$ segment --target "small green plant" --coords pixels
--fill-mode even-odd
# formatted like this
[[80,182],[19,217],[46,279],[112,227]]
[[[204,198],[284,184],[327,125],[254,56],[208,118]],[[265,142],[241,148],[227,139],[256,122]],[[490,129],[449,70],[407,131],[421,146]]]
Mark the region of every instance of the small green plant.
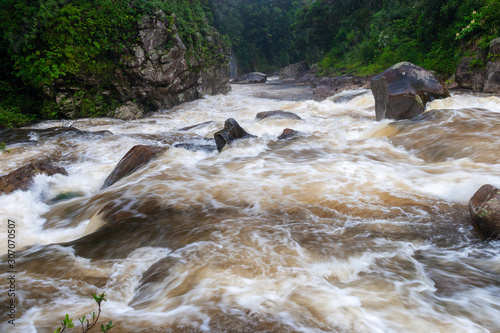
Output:
[[10,150],[6,149],[6,145],[5,142],[2,141],[0,144],[0,150],[2,153],[2,154],[6,153],[10,153]]
[[[107,294],[103,293],[99,295],[94,294],[92,295],[98,306],[97,315],[94,311],[90,314],[91,320],[90,322],[88,318],[87,320],[85,314],[82,318],[78,318],[81,325],[82,333],[88,332],[90,330],[95,326],[98,320],[101,313],[101,305],[102,301],[106,301],[106,295]],[[67,331],[67,329],[75,327],[72,319],[71,319],[67,313],[64,318],[61,322],[61,327],[57,328],[54,333],[62,333]],[[110,320],[106,325],[101,324],[100,331],[106,333],[110,331],[114,326]]]

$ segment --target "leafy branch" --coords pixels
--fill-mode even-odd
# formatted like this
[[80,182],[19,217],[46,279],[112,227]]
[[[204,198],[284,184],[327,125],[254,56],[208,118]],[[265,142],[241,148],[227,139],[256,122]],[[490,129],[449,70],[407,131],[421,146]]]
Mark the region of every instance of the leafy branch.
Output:
[[[101,305],[102,301],[106,301],[106,295],[107,294],[103,293],[99,295],[94,294],[92,295],[98,306],[97,314],[94,312],[90,313],[91,319],[89,322],[90,317],[87,320],[85,314],[82,318],[78,318],[81,325],[82,333],[86,333],[90,330],[96,325],[101,313]],[[71,319],[67,313],[64,318],[61,322],[61,327],[57,328],[54,333],[62,333],[67,331],[67,329],[75,327],[72,319]],[[110,320],[107,325],[101,324],[100,331],[106,333],[110,331],[114,326]]]

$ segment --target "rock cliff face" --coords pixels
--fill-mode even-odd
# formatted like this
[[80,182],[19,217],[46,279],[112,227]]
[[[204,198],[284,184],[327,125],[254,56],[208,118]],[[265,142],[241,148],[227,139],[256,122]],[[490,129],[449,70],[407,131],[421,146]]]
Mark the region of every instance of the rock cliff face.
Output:
[[[203,51],[194,49],[188,50],[177,32],[174,15],[168,16],[158,10],[154,15],[146,16],[138,23],[136,43],[122,50],[119,55],[114,55],[120,60],[110,78],[83,77],[78,79],[85,82],[85,92],[90,92],[98,97],[102,105],[108,106],[108,115],[126,119],[133,119],[141,117],[143,112],[169,108],[184,102],[200,98],[205,94],[227,93],[230,89],[228,63],[231,50],[224,44],[221,37],[215,30],[209,31],[207,38],[212,49]],[[78,114],[78,110],[84,102],[79,96],[85,95],[81,89],[70,87],[63,82],[57,86],[45,89],[46,95],[54,101],[60,109],[68,115]]]
[[478,92],[495,93],[500,93],[500,38],[495,38],[490,44],[488,52],[479,52],[475,58],[469,57],[463,58],[457,68],[455,75],[456,81],[460,88],[471,89]]

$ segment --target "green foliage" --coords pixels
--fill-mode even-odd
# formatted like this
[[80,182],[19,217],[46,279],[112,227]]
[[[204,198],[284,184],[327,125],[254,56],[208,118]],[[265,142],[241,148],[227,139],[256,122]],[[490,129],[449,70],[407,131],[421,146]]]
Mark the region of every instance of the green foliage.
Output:
[[296,38],[289,27],[294,21],[295,13],[308,1],[278,0],[256,0],[252,1],[234,0],[208,0],[215,27],[230,40],[232,48],[238,60],[239,69],[243,72],[260,71],[266,72],[279,69],[291,63],[303,60],[305,56],[293,43]]
[[4,107],[0,105],[0,128],[10,128],[19,127],[30,123],[34,121],[34,115],[28,115],[22,114],[19,107]]
[[335,0],[317,0],[303,7],[298,13],[292,27],[308,38],[300,40],[303,48],[320,47],[324,55],[318,65],[324,74],[349,72],[364,75],[375,74],[400,61],[409,61],[427,68],[449,75],[454,72],[463,52],[475,46],[485,48],[494,37],[498,37],[500,14],[499,0],[353,0],[349,1]]
[[2,154],[6,153],[10,153],[10,150],[7,149],[6,146],[5,142],[2,141],[0,144],[0,150],[2,153]]
[[[170,23],[177,25],[179,34],[187,50],[189,61],[199,67],[207,66],[211,63],[225,61],[214,49],[209,39],[211,29],[205,16],[205,0],[95,0],[91,1],[79,0],[0,0],[0,94],[4,84],[11,90],[0,96],[0,105],[12,110],[18,107],[21,114],[35,114],[37,118],[50,119],[66,117],[76,118],[102,116],[118,105],[117,96],[110,96],[109,91],[117,84],[114,74],[123,64],[124,51],[137,42],[137,26],[143,16],[153,14],[160,8],[165,12]],[[74,96],[56,96],[57,87],[65,87],[75,92]],[[25,105],[20,101],[30,101],[30,105]]]
[[[105,297],[105,293],[103,293],[98,295],[94,294],[92,295],[94,299],[98,306],[98,310],[97,314],[94,312],[90,313],[91,321],[84,315],[82,318],[78,318],[81,326],[82,333],[85,333],[92,329],[96,324],[98,320],[101,313],[101,305],[102,301],[106,301]],[[66,314],[64,319],[60,322],[62,327],[57,328],[54,333],[61,333],[65,332],[69,328],[74,328],[73,318],[72,320],[68,314]],[[106,325],[101,324],[100,331],[106,333],[110,331],[114,326],[110,320]]]

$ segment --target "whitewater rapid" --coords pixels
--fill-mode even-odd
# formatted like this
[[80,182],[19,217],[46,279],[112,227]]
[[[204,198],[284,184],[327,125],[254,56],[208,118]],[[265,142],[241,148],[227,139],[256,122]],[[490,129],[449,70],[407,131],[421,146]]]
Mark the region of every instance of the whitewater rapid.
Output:
[[[272,84],[256,85],[235,85],[228,95],[209,96],[131,122],[106,118],[77,120],[77,129],[101,134],[65,134],[49,138],[32,135],[31,141],[9,144],[10,153],[0,155],[0,175],[32,162],[49,156],[55,165],[64,167],[69,175],[37,176],[31,189],[0,196],[0,219],[15,221],[17,239],[17,318],[15,327],[2,318],[1,332],[53,332],[67,312],[76,319],[95,310],[91,294],[105,292],[108,296],[102,307],[102,322],[114,321],[114,332],[500,332],[500,241],[484,242],[473,230],[467,210],[468,200],[483,183],[500,187],[500,100],[499,96],[454,92],[450,98],[430,102],[424,115],[413,121],[375,121],[374,100],[370,90],[347,91],[324,101],[313,101],[310,88]],[[147,165],[105,189],[101,189],[104,180],[129,149],[138,144],[165,147],[165,151]],[[222,151],[189,150],[174,146],[180,143],[205,144],[228,118],[234,118],[254,138],[236,141]],[[254,119],[258,111],[282,110],[295,113],[303,119]],[[83,238],[85,230],[92,219],[104,219],[104,228]],[[286,127],[300,132],[293,139],[277,140]],[[61,121],[45,121],[30,128],[39,129],[61,126]],[[0,246],[7,248],[7,224],[0,225]],[[72,193],[75,197],[61,201],[56,200],[61,193]],[[10,301],[5,290],[0,296],[0,305]],[[185,131],[179,129],[209,121],[211,122]]]

